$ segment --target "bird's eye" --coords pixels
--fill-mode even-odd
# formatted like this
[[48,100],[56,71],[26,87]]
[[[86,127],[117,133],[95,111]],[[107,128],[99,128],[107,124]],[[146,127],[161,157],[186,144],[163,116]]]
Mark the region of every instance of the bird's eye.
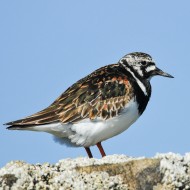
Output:
[[141,64],[142,65],[144,66],[148,63],[146,61],[142,61]]

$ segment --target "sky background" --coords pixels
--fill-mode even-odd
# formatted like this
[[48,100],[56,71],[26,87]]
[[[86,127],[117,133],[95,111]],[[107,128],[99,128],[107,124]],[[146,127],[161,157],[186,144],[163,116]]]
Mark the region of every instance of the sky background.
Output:
[[[190,60],[190,1],[186,0],[182,1],[163,0],[159,1],[146,0],[142,1],[132,0],[103,0],[90,1],[84,0],[76,0],[36,1],[14,0],[10,1],[0,1],[0,106],[0,167],[12,160],[23,160],[30,163],[42,163],[46,162],[55,163],[60,159],[87,156],[84,148],[68,148],[54,142],[51,134],[33,132],[13,131],[6,130],[2,123],[19,119],[34,113],[48,106],[63,92],[76,81],[102,66],[116,62],[125,54],[135,51],[141,51],[150,54],[156,62],[158,67],[174,76],[174,79],[159,77],[153,78],[151,82],[153,90],[151,99],[143,115],[125,132],[102,143],[107,155],[118,154],[125,154],[131,156],[143,156],[150,157],[158,153],[164,153],[171,152],[183,154],[190,151],[190,127],[189,122],[190,90],[189,86]],[[100,154],[96,147],[92,147],[93,156],[100,159]]]

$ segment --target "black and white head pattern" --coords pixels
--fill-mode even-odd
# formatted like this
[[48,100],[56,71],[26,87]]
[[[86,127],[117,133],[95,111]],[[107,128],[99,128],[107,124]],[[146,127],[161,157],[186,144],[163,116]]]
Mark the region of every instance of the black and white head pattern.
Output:
[[131,74],[140,79],[145,79],[150,80],[152,76],[153,71],[156,70],[156,66],[151,56],[145,53],[139,52],[136,52],[125,55],[123,58],[120,59],[119,63],[123,65]]
[[132,76],[136,81],[139,86],[143,92],[145,96],[148,96],[147,88],[145,83],[149,82],[149,81],[152,77],[155,70],[157,69],[153,60],[151,56],[145,53],[139,52],[136,52],[125,55],[123,58],[120,59],[119,64],[121,64]]

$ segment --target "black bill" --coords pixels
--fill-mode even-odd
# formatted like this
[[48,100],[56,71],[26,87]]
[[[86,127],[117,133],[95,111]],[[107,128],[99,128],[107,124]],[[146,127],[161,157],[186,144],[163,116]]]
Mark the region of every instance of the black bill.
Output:
[[175,78],[173,76],[167,73],[162,71],[161,69],[157,68],[156,69],[154,72],[155,75],[158,75],[171,78]]

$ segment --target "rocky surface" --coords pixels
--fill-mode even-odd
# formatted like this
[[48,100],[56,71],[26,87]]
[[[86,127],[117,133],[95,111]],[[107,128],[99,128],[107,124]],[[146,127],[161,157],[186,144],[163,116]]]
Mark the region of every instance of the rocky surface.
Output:
[[169,153],[167,154],[158,154],[153,158],[134,158],[123,155],[117,155],[107,156],[102,159],[94,159],[82,158],[60,160],[58,163],[52,165],[48,163],[40,164],[30,164],[20,161],[12,161],[2,168],[0,170],[0,189],[7,190],[24,190],[26,189],[31,190],[35,189],[38,190],[42,189],[57,190],[55,189],[64,190],[71,189],[82,190],[101,189],[137,190],[175,190],[190,189],[190,153],[188,153],[183,156],[177,154]]

